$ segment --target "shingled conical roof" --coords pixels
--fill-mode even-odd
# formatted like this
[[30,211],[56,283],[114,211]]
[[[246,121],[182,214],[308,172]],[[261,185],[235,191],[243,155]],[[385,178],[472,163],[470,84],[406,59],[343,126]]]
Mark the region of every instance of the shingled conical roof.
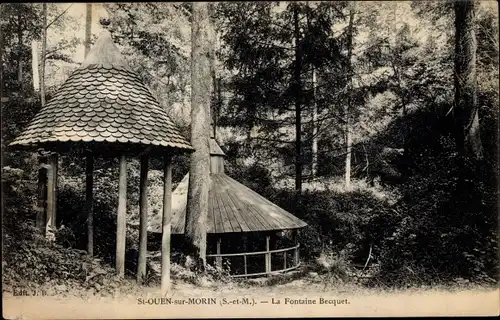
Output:
[[136,144],[192,150],[191,146],[180,133],[178,129],[168,116],[136,73],[131,70],[113,42],[109,31],[104,30],[80,67],[74,71],[49,102],[35,117],[26,128],[11,144],[12,146],[41,147],[68,142],[91,142]]
[[[210,173],[209,197],[207,223],[207,233],[214,234],[218,233],[251,232],[293,229],[305,227],[306,223],[249,188],[223,173]],[[183,234],[185,230],[187,199],[189,180],[189,174],[187,174],[172,193],[172,234]],[[160,211],[150,216],[148,226],[150,232],[162,232],[162,216]],[[219,156],[224,154],[214,138],[210,142],[210,155]]]

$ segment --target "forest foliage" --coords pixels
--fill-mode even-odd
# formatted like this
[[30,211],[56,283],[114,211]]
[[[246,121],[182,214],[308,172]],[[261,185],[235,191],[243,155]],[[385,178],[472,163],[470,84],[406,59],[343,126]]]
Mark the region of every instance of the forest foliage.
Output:
[[[376,272],[376,283],[399,285],[456,281],[493,282],[498,278],[498,26],[498,9],[489,2],[476,2],[473,24],[476,41],[476,86],[480,139],[484,153],[481,160],[457,151],[455,108],[456,41],[454,3],[450,1],[422,2],[248,2],[211,4],[212,19],[218,35],[216,77],[219,93],[215,93],[211,112],[217,126],[217,137],[226,154],[227,173],[310,224],[301,234],[304,258],[313,263],[322,253],[331,252],[349,265],[364,265],[369,255],[369,264]],[[113,3],[106,5],[111,13],[113,37],[132,67],[144,80],[188,138],[189,134],[191,4],[150,3],[143,5]],[[3,191],[7,198],[4,219],[10,217],[3,231],[13,236],[17,221],[34,219],[35,159],[30,153],[10,151],[6,146],[26,125],[40,107],[39,92],[33,88],[31,41],[41,38],[41,4],[2,4],[2,109]],[[82,210],[83,162],[77,154],[62,156],[58,211],[67,231],[60,232],[59,244],[67,247],[84,248],[85,230],[83,221],[71,218]],[[109,230],[115,230],[117,161],[101,159],[97,162],[96,223],[97,254],[112,263],[115,239]],[[60,48],[75,48],[83,41],[71,35],[72,17],[64,14],[51,26],[64,36],[50,42],[48,76],[71,59]],[[131,162],[128,207],[135,215],[138,201],[138,162]],[[174,161],[174,187],[189,169],[189,158],[180,155]],[[304,182],[298,201],[293,182],[297,160],[302,166],[300,181]],[[353,188],[345,189],[346,160],[350,162]],[[61,7],[48,5],[49,21],[61,14]],[[296,135],[297,105],[301,120],[298,140]],[[352,147],[346,148],[346,132],[351,132]],[[129,255],[133,254],[134,242],[131,237]],[[48,96],[58,87],[49,85]],[[298,69],[300,77],[298,85],[295,76]],[[297,158],[297,139],[301,147]],[[152,163],[153,171],[161,167]]]

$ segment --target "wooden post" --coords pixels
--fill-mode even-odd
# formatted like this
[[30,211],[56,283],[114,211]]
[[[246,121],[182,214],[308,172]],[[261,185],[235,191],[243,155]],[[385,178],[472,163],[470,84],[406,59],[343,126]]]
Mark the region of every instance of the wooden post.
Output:
[[53,181],[52,184],[53,192],[52,213],[51,228],[56,231],[57,211],[57,200],[58,178],[58,154],[56,153],[51,153],[49,162],[52,167],[53,173],[52,177]]
[[46,205],[47,197],[47,164],[46,166],[47,158],[43,155],[39,155],[39,159],[38,182],[38,194],[37,203],[36,222],[36,226],[39,230],[44,231],[47,209]]
[[120,158],[119,181],[119,195],[118,200],[117,219],[116,242],[116,272],[119,277],[123,277],[125,269],[125,259],[126,237],[126,212],[127,190],[127,162],[126,158],[123,154]]
[[[248,241],[246,234],[244,234],[243,237],[243,250],[246,254],[247,250],[247,239]],[[247,274],[247,257],[245,253],[244,258],[244,274]]]
[[[294,262],[294,266],[298,265],[299,263],[299,248],[295,248]],[[299,244],[298,243],[297,238],[297,230],[293,230],[293,237],[295,245]]]
[[284,251],[283,254],[283,259],[284,257],[283,264],[283,269],[286,269],[287,267],[287,251]]
[[164,161],[164,181],[163,204],[162,229],[162,249],[161,256],[162,254],[161,271],[161,293],[163,297],[170,290],[170,275],[171,229],[171,220],[172,186],[172,175],[171,156],[165,156]]
[[298,246],[295,250],[295,266],[299,264],[299,249]]
[[246,275],[248,273],[247,270],[247,256],[245,253],[244,258],[244,274]]
[[55,183],[56,179],[55,178],[55,168],[57,165],[57,163],[54,163],[55,158],[51,154],[48,159],[47,174],[47,212],[45,224],[45,232],[46,238],[52,241],[55,240],[53,231],[55,223],[54,224],[56,199],[55,191],[56,193]]
[[148,162],[149,158],[148,155],[144,155],[141,157],[140,178],[140,200],[139,198],[140,206],[139,210],[140,212],[140,221],[139,244],[139,254],[137,274],[137,281],[141,284],[146,274],[147,246],[147,235],[148,201],[147,197],[148,193],[147,187],[148,169]]
[[216,258],[216,264],[217,268],[222,268],[222,257],[218,255],[222,254],[221,253],[221,239],[220,236],[217,240],[217,252],[218,256]]
[[93,177],[94,161],[92,152],[88,149],[86,152],[86,185],[85,190],[86,194],[85,205],[85,209],[87,224],[87,252],[89,256],[93,256],[93,240],[94,236],[93,227]]
[[266,252],[267,250],[265,262],[266,269],[266,273],[270,273],[271,271],[271,255],[269,251],[270,251],[270,236],[268,235],[266,235]]

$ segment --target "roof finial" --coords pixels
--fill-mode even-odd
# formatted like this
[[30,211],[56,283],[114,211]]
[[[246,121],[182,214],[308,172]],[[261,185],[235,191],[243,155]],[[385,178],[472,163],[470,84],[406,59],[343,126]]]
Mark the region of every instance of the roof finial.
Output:
[[99,11],[99,20],[100,24],[104,29],[108,29],[109,26],[111,22],[108,11],[104,6],[101,6],[100,10]]
[[100,23],[103,28],[107,28],[110,24],[110,22],[111,22],[109,18],[101,17],[99,21],[100,21]]

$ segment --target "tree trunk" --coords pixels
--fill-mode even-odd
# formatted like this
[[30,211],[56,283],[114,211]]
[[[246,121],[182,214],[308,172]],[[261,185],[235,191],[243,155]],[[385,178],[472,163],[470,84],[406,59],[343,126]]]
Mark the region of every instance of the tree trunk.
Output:
[[[18,66],[18,81],[19,89],[22,90],[23,85],[22,81],[23,69],[23,60],[22,62],[23,54],[22,55],[23,47],[23,39],[22,18],[22,13],[20,9],[19,8],[18,17],[18,30],[17,28],[18,34],[18,62],[17,60]],[[47,4],[44,4],[44,8],[45,6]]]
[[353,31],[354,9],[354,2],[350,8],[349,16],[348,35],[348,77],[347,82],[348,88],[347,92],[348,96],[347,103],[344,108],[345,120],[345,134],[346,148],[345,171],[345,186],[346,190],[351,190],[351,165],[352,145],[352,141],[350,125],[350,111],[352,107],[352,96],[353,84],[352,80],[353,76],[352,57],[353,45]]
[[31,44],[32,50],[32,74],[33,90],[38,91],[40,87],[39,86],[39,74],[40,76],[39,58],[38,43],[36,40],[32,40],[32,46]]
[[472,156],[477,159],[481,159],[483,155],[482,145],[480,136],[477,97],[476,57],[477,43],[474,29],[475,17],[475,5],[474,1],[456,1],[454,5],[455,7],[455,109],[454,114],[456,125],[456,130],[455,137],[457,146],[457,150],[460,156]]
[[316,177],[317,171],[317,164],[318,142],[318,127],[317,122],[318,112],[316,100],[316,70],[313,66],[312,76],[313,94],[313,101],[312,126],[313,126],[312,133],[312,163],[311,174],[313,178]]
[[302,191],[302,167],[301,144],[301,83],[300,79],[302,63],[302,55],[300,43],[299,14],[297,4],[295,4],[293,9],[294,19],[295,50],[294,82],[296,96],[295,97],[295,132],[296,136],[295,149],[295,189],[298,201]]
[[346,145],[346,149],[345,170],[345,186],[346,190],[351,190],[351,164],[352,146],[352,142],[350,129],[349,118],[349,109],[350,108],[346,107],[346,115],[345,119],[346,121],[345,125]]
[[210,178],[209,173],[210,165],[209,150],[210,122],[211,84],[210,59],[210,31],[211,25],[209,17],[208,3],[200,2],[192,2],[192,29],[191,80],[191,144],[195,150],[191,156],[189,185],[188,190],[188,199],[186,215],[186,239],[197,265],[203,267],[206,263],[206,223],[208,212],[208,197]]
[[217,128],[218,120],[220,116],[220,111],[222,107],[222,90],[221,88],[222,84],[222,80],[220,76],[217,78],[216,89],[217,99],[215,111],[213,118],[214,123],[213,124],[214,137],[216,138],[216,132]]
[[[0,25],[0,102],[4,103],[3,102],[4,97],[3,94],[3,81],[4,83],[3,76],[3,63],[1,63],[3,60],[4,45],[3,40],[3,31]],[[2,16],[3,6],[0,5],[0,16]],[[1,200],[2,202],[2,208],[4,208],[3,205],[3,200]]]
[[41,103],[42,109],[46,105],[45,87],[45,63],[46,59],[47,37],[47,4],[43,2],[42,7],[42,49],[40,65],[40,89]]
[[86,6],[86,16],[85,35],[85,58],[90,50],[91,29],[92,19],[92,3],[87,3]]
[[210,46],[210,70],[212,79],[212,83],[211,108],[210,112],[212,128],[213,131],[212,134],[216,138],[216,124],[218,113],[219,99],[219,95],[220,91],[217,72],[217,61],[216,54],[218,39],[217,35],[213,27],[210,31],[211,33],[211,42],[214,44]]

